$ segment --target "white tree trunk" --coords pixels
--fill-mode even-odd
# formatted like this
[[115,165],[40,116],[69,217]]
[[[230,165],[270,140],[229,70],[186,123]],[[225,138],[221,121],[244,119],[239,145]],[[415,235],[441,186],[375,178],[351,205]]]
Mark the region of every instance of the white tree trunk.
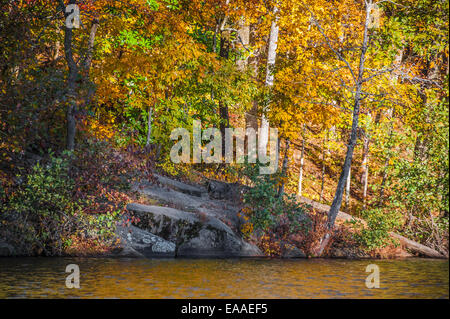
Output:
[[366,164],[366,173],[364,175],[363,192],[363,209],[366,209],[367,190],[368,188],[368,164]]
[[348,172],[348,177],[346,181],[345,196],[345,206],[348,211],[349,207],[350,196],[351,180],[351,167],[349,167]]
[[[303,176],[304,160],[305,144],[305,140],[304,135],[303,133],[302,139],[301,149],[300,162],[299,174],[298,185],[298,196],[302,196],[302,188]],[[303,127],[303,131],[304,133],[305,128],[304,124]]]
[[[246,22],[244,17],[242,17],[239,23],[239,28],[237,33],[238,37],[238,43],[237,47],[243,51],[247,51],[250,41],[250,25]],[[248,57],[246,58],[237,60],[236,64],[238,69],[242,71],[247,67],[248,63]]]
[[328,152],[327,146],[328,142],[327,140],[328,132],[327,134],[323,139],[322,156],[322,166],[321,185],[321,190],[320,195],[319,202],[323,202],[322,201],[324,197],[324,189],[325,175],[326,165],[325,167],[326,154],[327,150]]
[[366,205],[367,193],[368,185],[369,163],[369,156],[370,136],[371,115],[369,113],[368,115],[367,124],[364,133],[363,157],[362,166],[363,173],[361,178],[361,182],[363,186],[363,209],[366,209]]
[[[270,36],[268,46],[268,53],[266,74],[265,87],[272,87],[274,83],[274,70],[276,59],[276,54],[278,39],[279,32],[278,21],[278,8],[275,6],[273,10],[275,17],[271,24]],[[258,146],[261,154],[266,154],[268,140],[269,128],[269,123],[267,118],[265,114],[268,110],[268,106],[265,106],[261,120],[261,124],[259,140]],[[271,101],[267,101],[267,105],[269,105]]]
[[[287,138],[286,142],[284,158],[282,164],[282,176],[286,176],[286,180],[287,178],[287,172],[288,168],[289,158],[288,154],[290,146],[290,140],[288,139]],[[283,195],[285,186],[285,180],[283,180],[282,183],[279,188],[278,195],[279,197]]]

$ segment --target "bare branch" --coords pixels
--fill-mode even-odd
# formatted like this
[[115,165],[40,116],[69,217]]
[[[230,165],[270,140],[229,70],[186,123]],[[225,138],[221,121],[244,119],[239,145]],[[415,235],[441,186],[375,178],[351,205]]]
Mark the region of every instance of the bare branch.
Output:
[[331,40],[328,38],[320,24],[314,14],[307,5],[302,2],[303,4],[309,12],[310,13],[314,23],[318,28],[319,31],[322,35],[326,41],[328,47],[335,53],[339,60],[343,61],[346,65],[351,74],[353,79],[356,84],[357,80],[357,79],[348,61],[344,58],[342,54],[334,48],[333,48]]

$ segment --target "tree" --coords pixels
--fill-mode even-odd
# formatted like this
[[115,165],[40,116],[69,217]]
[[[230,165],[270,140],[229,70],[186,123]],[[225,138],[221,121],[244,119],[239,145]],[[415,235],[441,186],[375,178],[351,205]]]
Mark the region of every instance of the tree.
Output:
[[258,143],[259,154],[266,154],[269,132],[269,122],[265,114],[269,111],[267,107],[270,103],[270,89],[274,84],[274,71],[277,53],[278,39],[279,34],[278,19],[278,12],[279,10],[276,3],[273,8],[273,16],[271,24],[270,33],[268,43],[268,48],[267,61],[266,74],[265,85],[269,90],[269,97],[264,103],[264,107],[263,114],[261,120],[261,125],[259,138]]
[[[64,28],[64,47],[65,57],[69,71],[67,81],[67,90],[66,95],[67,105],[67,149],[73,150],[75,146],[76,122],[77,105],[78,103],[77,99],[78,95],[77,90],[77,81],[80,74],[80,68],[84,76],[88,77],[91,64],[95,37],[99,23],[97,19],[94,18],[92,22],[86,54],[83,61],[83,65],[79,66],[75,60],[73,49],[73,27],[66,24]],[[66,20],[72,13],[72,11],[67,10],[63,0],[59,0],[59,6],[64,15]],[[77,0],[69,0],[69,5],[72,5],[76,4]]]
[[[324,8],[319,6],[312,7],[309,3],[303,1],[301,5],[309,14],[310,27],[308,31],[312,34],[308,40],[316,43],[310,50],[315,59],[311,64],[316,75],[314,79],[315,83],[311,85],[303,95],[299,97],[300,102],[328,105],[332,108],[342,109],[346,112],[350,109],[352,116],[352,121],[345,159],[337,185],[335,195],[328,216],[328,228],[332,229],[341,205],[346,184],[349,180],[350,170],[354,151],[358,136],[359,119],[362,101],[367,100],[366,104],[370,105],[378,99],[387,95],[385,89],[379,90],[387,84],[383,76],[395,70],[390,55],[391,49],[383,53],[370,49],[368,45],[388,45],[379,34],[375,34],[374,27],[379,23],[374,23],[374,14],[379,14],[379,7],[372,1],[351,1],[337,4],[333,7]],[[316,252],[320,255],[328,242],[330,238],[328,234]],[[339,24],[332,25],[331,21],[338,16],[342,17]],[[314,49],[326,47],[326,51],[314,53]],[[327,67],[331,61],[337,61],[337,66]],[[351,107],[345,107],[343,102],[349,103]],[[371,87],[363,86],[371,81]],[[301,44],[310,47],[309,43]],[[297,18],[293,23],[299,23]],[[314,96],[314,99],[304,98]],[[340,92],[335,89],[340,88]]]

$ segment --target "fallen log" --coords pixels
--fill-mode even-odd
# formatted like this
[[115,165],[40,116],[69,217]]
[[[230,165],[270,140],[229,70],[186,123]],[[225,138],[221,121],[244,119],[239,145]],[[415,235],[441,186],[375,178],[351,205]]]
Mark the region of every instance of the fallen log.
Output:
[[402,236],[393,232],[390,232],[391,237],[396,238],[401,244],[403,246],[414,252],[416,252],[422,255],[433,258],[448,258],[443,255],[437,251],[433,249]]
[[[414,252],[427,257],[434,258],[448,258],[437,251],[431,248],[411,240],[393,232],[388,233],[394,238],[398,240],[402,246]],[[317,202],[307,198],[303,197],[296,197],[299,201],[304,203],[319,211],[328,212],[330,208],[330,206],[323,204]],[[336,220],[347,221],[354,219],[360,221],[364,224],[367,223],[363,220],[352,216],[344,212],[339,211]]]

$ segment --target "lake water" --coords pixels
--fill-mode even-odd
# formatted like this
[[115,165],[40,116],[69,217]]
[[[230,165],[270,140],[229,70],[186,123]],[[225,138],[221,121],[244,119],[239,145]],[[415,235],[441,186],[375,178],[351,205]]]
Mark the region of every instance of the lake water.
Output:
[[[449,298],[449,260],[414,259],[394,260],[349,260],[327,259],[283,260],[253,259],[232,259],[216,260],[208,259],[119,259],[97,258],[0,258],[0,298],[191,298]],[[78,264],[80,271],[80,289],[66,289],[66,278],[69,274],[65,272],[67,264]],[[366,267],[370,264],[376,264],[380,271],[380,289],[366,289]]]

